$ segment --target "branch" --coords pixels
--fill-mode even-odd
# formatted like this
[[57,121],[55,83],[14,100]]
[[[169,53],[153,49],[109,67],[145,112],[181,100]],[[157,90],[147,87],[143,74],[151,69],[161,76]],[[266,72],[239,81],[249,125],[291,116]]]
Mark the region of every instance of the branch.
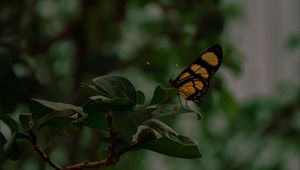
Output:
[[133,144],[116,153],[114,154],[116,155],[111,155],[111,153],[109,153],[105,159],[101,161],[88,162],[88,161],[65,167],[63,170],[79,170],[87,168],[105,168],[116,163],[116,159],[114,158],[117,158],[123,154],[134,149],[138,148],[140,146],[139,143],[134,143],[136,144]]
[[115,144],[116,144],[117,134],[113,131],[112,124],[112,112],[108,112],[107,115],[108,124],[108,128],[110,136],[110,139],[109,152],[104,160],[90,162],[88,161],[68,166],[64,167],[62,167],[56,164],[50,157],[50,156],[41,149],[37,142],[37,137],[34,133],[32,129],[29,130],[29,135],[31,144],[33,145],[34,151],[38,153],[43,160],[48,163],[48,165],[57,170],[81,170],[87,168],[105,168],[116,163],[119,157],[123,154],[129,151],[139,148],[143,143],[133,143],[122,149],[118,151],[116,151]]
[[[36,138],[36,135],[30,129],[30,141],[34,148],[35,152],[37,152],[44,161],[48,163],[48,165],[57,170],[81,170],[87,168],[105,168],[116,163],[118,157],[127,152],[138,148],[140,147],[140,143],[133,143],[133,144],[126,147],[118,152],[115,152],[114,140],[115,140],[116,135],[111,129],[110,132],[113,140],[111,140],[110,148],[110,152],[109,153],[104,160],[98,161],[88,162],[88,161],[68,166],[63,168],[58,165],[51,159],[49,155],[48,155],[38,146]],[[111,119],[111,116],[110,118],[107,119]]]
[[107,115],[108,124],[108,128],[110,136],[109,154],[109,159],[111,159],[115,161],[116,161],[115,145],[117,136],[116,133],[113,132],[112,125],[112,112],[108,112]]
[[66,170],[80,170],[86,168],[104,168],[109,166],[110,165],[115,164],[111,162],[107,159],[104,159],[106,160],[91,162],[85,162],[69,166],[63,169]]
[[49,155],[48,155],[38,146],[36,136],[31,129],[29,132],[30,137],[30,141],[32,144],[35,152],[37,152],[43,160],[47,162],[49,166],[50,166],[57,170],[62,170],[62,168],[58,165],[51,159]]
[[116,152],[115,146],[117,135],[114,131],[113,133],[112,124],[112,112],[109,112],[105,115],[107,116],[108,124],[108,128],[110,136],[110,139],[109,152],[105,159],[100,161],[88,162],[84,162],[77,164],[69,166],[63,169],[66,170],[79,170],[87,168],[104,168],[109,166],[115,164],[120,156],[125,153],[131,150],[138,148],[141,145],[138,143],[133,143],[133,144],[126,147],[118,152]]

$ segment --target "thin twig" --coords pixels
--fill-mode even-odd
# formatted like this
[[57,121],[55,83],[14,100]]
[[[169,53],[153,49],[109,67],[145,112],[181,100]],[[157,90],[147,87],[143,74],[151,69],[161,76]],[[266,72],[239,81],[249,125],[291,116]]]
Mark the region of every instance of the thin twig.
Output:
[[115,154],[113,158],[111,155],[112,154],[107,155],[106,159],[105,159],[101,161],[88,162],[84,162],[73,165],[68,166],[62,169],[65,170],[80,170],[86,168],[103,168],[107,167],[116,163],[116,158],[127,152],[137,148],[140,146],[139,143],[135,143],[123,149],[116,153]]
[[49,155],[48,155],[38,146],[36,136],[33,132],[32,130],[29,131],[30,139],[30,140],[33,146],[35,152],[37,152],[43,160],[47,162],[49,166],[50,166],[57,170],[62,170],[62,168],[58,165],[51,159]]
[[108,112],[110,113],[107,113],[108,127],[109,132],[110,136],[109,154],[109,159],[111,159],[115,161],[117,160],[115,160],[116,158],[115,159],[116,153],[115,149],[116,137],[116,133],[113,132],[112,125],[112,112]]
[[113,132],[112,123],[112,112],[108,112],[106,115],[108,123],[108,128],[110,136],[110,140],[109,151],[108,155],[107,155],[105,160],[92,162],[84,162],[66,167],[65,170],[78,170],[86,168],[103,168],[116,163],[117,161],[117,157],[120,155],[116,153],[115,146],[116,138],[116,134],[117,133]]
[[80,170],[86,168],[104,168],[108,166],[114,164],[110,162],[106,159],[105,160],[92,162],[84,162],[69,166],[64,168],[63,170]]
[[140,147],[141,143],[133,143],[130,145],[118,151],[116,151],[115,144],[116,144],[117,134],[113,131],[112,126],[112,114],[110,111],[107,115],[108,124],[108,128],[110,135],[111,140],[110,141],[109,152],[105,159],[104,160],[89,162],[88,161],[68,166],[64,167],[61,167],[54,162],[50,157],[50,156],[43,151],[40,147],[37,142],[37,137],[34,133],[32,129],[29,130],[30,141],[33,146],[35,152],[37,152],[44,161],[48,163],[48,165],[57,170],[80,170],[88,168],[105,168],[116,163],[119,157],[123,154],[129,151],[136,149]]
[[110,135],[110,139],[111,137],[109,148],[109,152],[105,159],[100,161],[88,162],[84,162],[73,165],[68,166],[63,169],[66,170],[78,170],[86,168],[103,168],[107,167],[116,163],[118,158],[123,154],[127,152],[135,149],[139,147],[140,145],[140,143],[134,143],[122,149],[117,152],[115,146],[117,135],[113,130],[112,127],[112,112],[108,112],[106,116],[107,116],[108,124],[108,128]]

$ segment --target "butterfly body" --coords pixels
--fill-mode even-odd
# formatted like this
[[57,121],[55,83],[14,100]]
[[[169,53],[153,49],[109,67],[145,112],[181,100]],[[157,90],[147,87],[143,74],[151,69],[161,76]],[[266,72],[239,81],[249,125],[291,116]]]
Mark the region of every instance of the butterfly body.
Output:
[[187,100],[191,100],[197,104],[197,105],[201,105],[202,101],[201,102],[201,98],[207,91],[209,86],[209,82],[213,74],[217,71],[220,66],[222,62],[223,55],[222,48],[218,45],[214,45],[201,54],[194,62],[180,73],[175,80],[170,79],[170,83],[173,87],[178,89],[178,91],[179,95],[180,95]]

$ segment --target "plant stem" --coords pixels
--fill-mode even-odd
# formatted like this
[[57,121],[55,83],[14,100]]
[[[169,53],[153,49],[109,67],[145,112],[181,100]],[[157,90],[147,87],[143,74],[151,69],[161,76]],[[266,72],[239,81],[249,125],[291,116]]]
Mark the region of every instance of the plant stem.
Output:
[[49,166],[50,166],[57,170],[61,170],[64,168],[62,168],[58,165],[51,159],[49,155],[48,155],[38,146],[37,141],[37,136],[34,134],[32,130],[30,130],[29,133],[30,137],[30,141],[32,144],[35,152],[37,152],[43,160],[47,162]]
[[33,146],[35,152],[37,152],[44,161],[48,163],[48,165],[57,170],[81,170],[87,168],[105,168],[116,163],[118,158],[123,154],[134,149],[139,148],[140,144],[141,143],[134,143],[116,152],[115,143],[116,143],[117,135],[113,130],[112,126],[112,114],[110,111],[108,114],[107,112],[108,127],[110,138],[109,152],[105,159],[100,161],[88,162],[88,161],[68,166],[64,167],[62,167],[58,165],[51,159],[49,155],[44,152],[40,147],[37,142],[37,137],[33,130],[29,130],[30,141]]

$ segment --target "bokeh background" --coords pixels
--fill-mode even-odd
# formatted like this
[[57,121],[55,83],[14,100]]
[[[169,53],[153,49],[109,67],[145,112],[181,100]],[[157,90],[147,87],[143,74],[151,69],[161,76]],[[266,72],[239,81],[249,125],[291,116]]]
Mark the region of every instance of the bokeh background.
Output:
[[[198,121],[193,114],[163,120],[183,135],[196,139],[199,143],[199,148],[204,158],[191,160],[170,157],[146,150],[131,152],[123,156],[117,164],[107,169],[120,170],[126,169],[191,170],[296,170],[300,169],[300,111],[299,107],[300,57],[300,2],[295,0],[268,0],[264,1],[254,0],[250,1],[226,0],[114,0],[110,1],[98,0],[31,0],[25,1],[0,1],[0,114],[9,116],[17,121],[20,113],[29,112],[28,104],[29,98],[37,98],[80,105],[88,98],[91,92],[81,87],[81,82],[88,81],[97,76],[107,74],[117,74],[127,77],[137,89],[142,90],[149,101],[156,85],[170,87],[168,80],[175,77],[183,68],[194,60],[200,53],[213,44],[220,44],[224,51],[224,62],[212,81],[210,89],[204,98],[204,105],[199,109],[205,117]],[[87,128],[80,131],[71,132],[66,135],[58,134],[50,130],[46,130],[38,139],[49,154],[61,165],[67,165],[88,160],[98,160],[101,148],[101,135],[92,129]],[[16,162],[8,160],[1,163],[1,169],[44,170],[52,169],[42,161],[26,141],[22,145],[22,158]],[[8,127],[0,120],[1,131],[8,140],[12,134]],[[151,62],[151,67],[144,63]]]

